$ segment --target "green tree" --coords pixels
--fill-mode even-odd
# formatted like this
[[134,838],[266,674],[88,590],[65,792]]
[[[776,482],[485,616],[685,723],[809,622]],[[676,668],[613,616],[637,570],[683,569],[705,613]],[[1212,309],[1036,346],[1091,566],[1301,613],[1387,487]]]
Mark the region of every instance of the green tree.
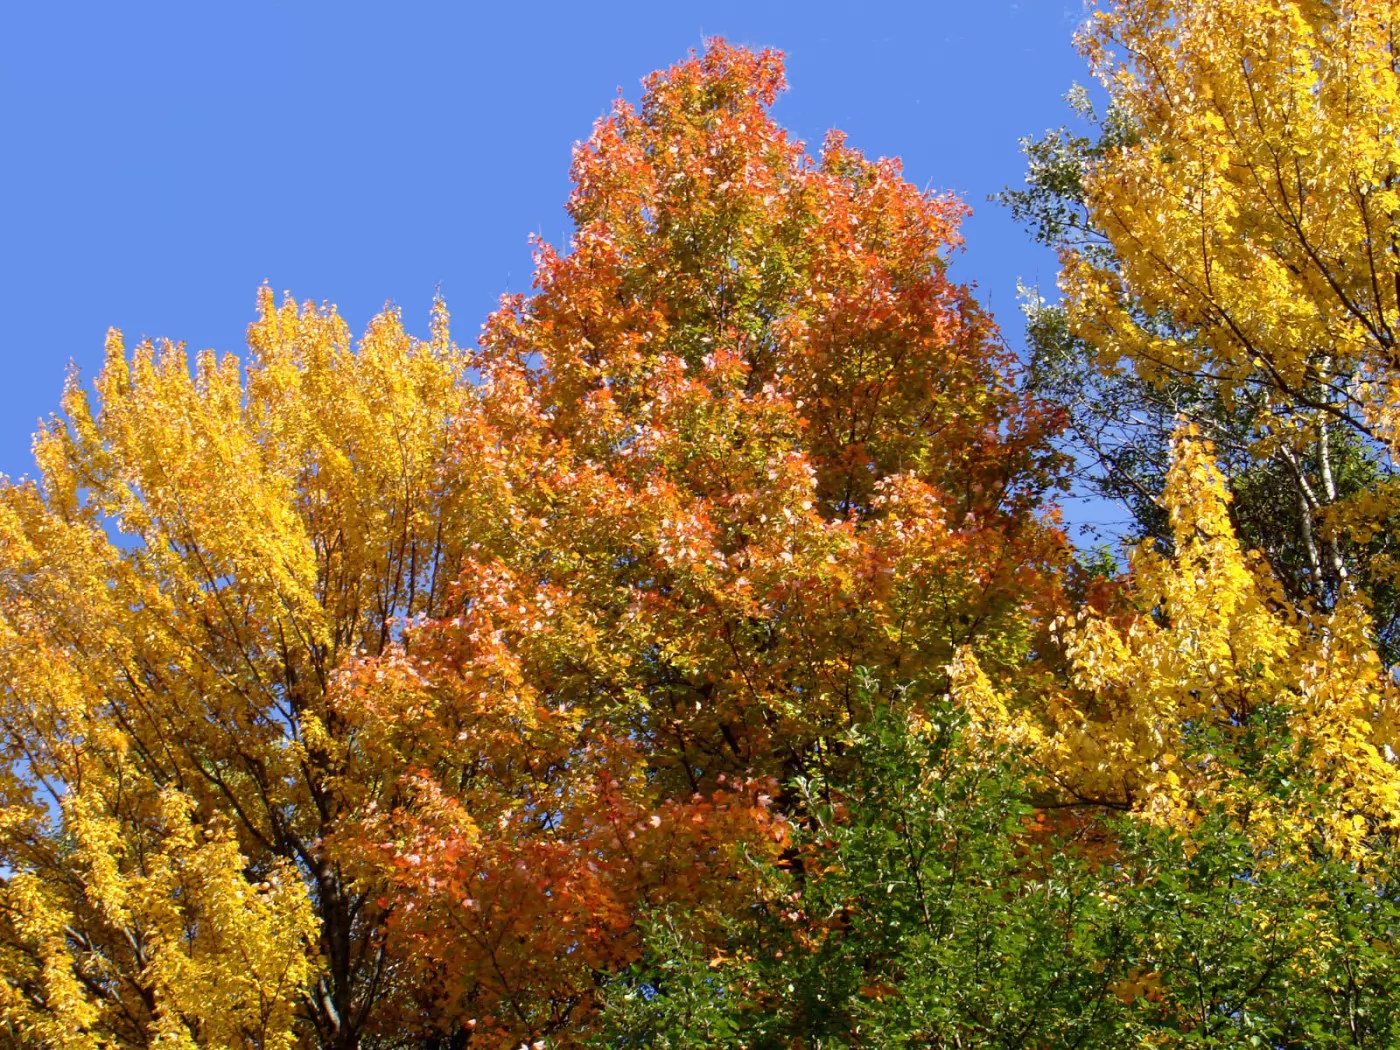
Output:
[[[758,906],[729,918],[727,943],[702,947],[687,933],[685,916],[661,911],[648,922],[645,957],[608,988],[608,1029],[596,1046],[685,1048],[988,1047],[1118,1048],[1133,1046],[1385,1047],[1400,1039],[1400,966],[1395,947],[1400,922],[1391,843],[1375,842],[1377,864],[1369,870],[1337,859],[1321,848],[1302,851],[1284,865],[1233,810],[1210,806],[1191,836],[1101,809],[1043,809],[1026,784],[1023,752],[981,741],[959,708],[935,697],[919,697],[925,716],[910,716],[908,695],[887,706],[870,697],[876,716],[844,739],[847,774],[796,784],[807,813],[785,868],[767,871],[767,894]],[[1328,785],[1300,775],[1278,742],[1287,734],[1263,711],[1242,760],[1261,789],[1297,805],[1324,804]],[[1197,755],[1221,743],[1204,734],[1191,743]]]

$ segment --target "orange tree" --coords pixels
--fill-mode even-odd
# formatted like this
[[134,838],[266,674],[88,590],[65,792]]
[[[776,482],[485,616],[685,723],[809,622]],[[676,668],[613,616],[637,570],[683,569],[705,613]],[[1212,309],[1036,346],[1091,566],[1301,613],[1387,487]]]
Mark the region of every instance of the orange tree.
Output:
[[75,381],[36,444],[41,478],[0,489],[0,735],[5,747],[0,1012],[21,1044],[367,1045],[418,1040],[497,1045],[573,1039],[593,1014],[598,976],[636,958],[638,910],[677,903],[697,938],[753,897],[752,862],[781,853],[794,810],[777,785],[840,764],[839,732],[865,715],[854,672],[933,677],[968,644],[988,671],[1017,666],[1056,598],[1063,539],[1036,511],[1060,464],[1046,442],[1058,420],[1025,399],[990,320],[946,271],[964,206],[916,190],[892,160],[869,161],[833,133],[814,160],[769,115],[783,81],[782,57],[718,43],[647,81],[640,109],[620,102],[575,154],[571,245],[538,248],[537,293],[504,300],[474,350],[457,347],[440,306],[428,340],[410,338],[390,310],[355,345],[334,310],[261,297],[247,363],[142,344],[131,356],[113,335],[94,404]]
[[[988,667],[994,651],[954,659],[951,718],[970,718],[972,747],[947,765],[918,745],[825,780],[828,827],[794,827],[797,855],[809,861],[781,923],[756,908],[737,920],[725,954],[695,950],[657,915],[651,964],[620,983],[621,1031],[643,1045],[1390,1045],[1395,1041],[1393,849],[1400,824],[1396,679],[1384,653],[1393,611],[1397,268],[1395,3],[1384,0],[1105,0],[1081,39],[1114,104],[1100,144],[1036,146],[1033,161],[1056,161],[1015,203],[1063,247],[1065,304],[1053,332],[1121,398],[1117,417],[1084,402],[1085,368],[1070,368],[1051,388],[1068,389],[1081,439],[1101,455],[1121,438],[1153,455],[1154,484],[1132,476],[1133,458],[1103,457],[1152,512],[1122,588],[1100,588],[1035,651],[1064,657],[1058,668]],[[976,767],[999,746],[1016,757],[1008,796]],[[1045,812],[1022,833],[1006,814],[1034,800]],[[1023,853],[1046,841],[1048,877]],[[971,847],[981,852],[969,873],[959,865]],[[1147,408],[1150,436],[1133,438]]]

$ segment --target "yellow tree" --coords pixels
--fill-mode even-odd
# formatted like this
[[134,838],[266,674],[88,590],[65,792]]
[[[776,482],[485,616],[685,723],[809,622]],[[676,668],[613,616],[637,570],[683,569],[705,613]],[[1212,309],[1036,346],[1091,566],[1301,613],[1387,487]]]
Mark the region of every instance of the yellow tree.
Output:
[[[953,692],[986,731],[1030,748],[1046,777],[1047,804],[1125,809],[1189,833],[1204,811],[1223,807],[1278,859],[1288,857],[1291,843],[1364,860],[1369,836],[1400,830],[1400,776],[1395,749],[1400,743],[1400,690],[1370,643],[1367,614],[1357,601],[1346,598],[1330,613],[1289,604],[1260,558],[1240,549],[1227,514],[1228,496],[1207,444],[1191,427],[1179,430],[1163,502],[1172,522],[1176,550],[1167,557],[1145,542],[1135,553],[1121,599],[1105,608],[1087,607],[1056,625],[1067,673],[1058,679],[1014,680],[1009,692],[999,691],[970,653],[955,660]],[[1297,790],[1278,791],[1280,777]]]
[[335,312],[275,304],[264,289],[246,372],[236,359],[143,344],[130,355],[114,333],[97,387],[97,412],[74,376],[63,399],[66,419],[43,428],[35,442],[43,480],[0,490],[0,545],[4,686],[0,709],[7,758],[2,859],[14,876],[5,885],[8,1021],[30,1039],[142,1045],[159,1034],[215,1046],[286,1042],[294,1014],[330,1045],[354,1045],[368,1004],[393,977],[381,927],[385,908],[327,853],[326,843],[351,802],[375,790],[372,777],[346,788],[346,728],[326,695],[347,657],[382,652],[409,619],[441,609],[463,537],[455,525],[478,490],[452,481],[449,430],[469,397],[466,356],[451,345],[441,309],[426,343],[407,337],[394,312],[378,317],[356,349]]
[[[1111,133],[1082,167],[1083,227],[1104,238],[1066,247],[1061,278],[1069,327],[1095,350],[1102,368],[1123,369],[1187,402],[1218,398],[1216,413],[1250,419],[1250,457],[1285,461],[1302,502],[1302,541],[1316,586],[1309,600],[1290,603],[1260,558],[1240,552],[1220,472],[1191,429],[1179,432],[1164,495],[1173,556],[1143,549],[1134,557],[1126,609],[1086,613],[1063,634],[1068,680],[1039,694],[1040,719],[1011,721],[1033,739],[1068,796],[1134,808],[1189,825],[1193,800],[1238,792],[1243,812],[1261,795],[1225,758],[1257,731],[1256,712],[1275,712],[1280,734],[1337,778],[1349,810],[1316,814],[1316,825],[1337,846],[1353,849],[1365,830],[1393,824],[1392,684],[1372,646],[1365,598],[1348,581],[1346,544],[1370,545],[1367,590],[1379,594],[1395,584],[1391,558],[1400,356],[1394,338],[1400,315],[1400,152],[1394,128],[1400,85],[1393,60],[1397,6],[1383,0],[1104,0],[1080,35],[1080,45],[1111,97]],[[1335,476],[1343,438],[1380,478],[1379,484],[1340,500]],[[983,698],[997,721],[999,700],[972,663],[960,663],[966,696]],[[1186,739],[1208,731],[1214,743],[1187,759]]]
[[[1383,588],[1394,587],[1394,458],[1400,402],[1400,147],[1395,122],[1400,86],[1394,62],[1398,7],[1388,0],[1104,0],[1079,40],[1111,98],[1115,135],[1086,167],[1082,186],[1089,225],[1105,236],[1111,251],[1067,250],[1062,277],[1072,329],[1096,348],[1105,366],[1125,364],[1153,383],[1213,387],[1207,395],[1251,418],[1252,457],[1282,463],[1301,503],[1301,539],[1317,597],[1330,600],[1346,585],[1348,544],[1370,547],[1377,560],[1364,568]],[[1339,495],[1339,458],[1359,455],[1363,474],[1378,473],[1380,483],[1347,499]]]
[[[214,822],[193,819],[191,798],[171,789],[156,795],[137,835],[115,814],[102,811],[97,792],[73,791],[64,802],[65,850],[46,869],[36,866],[10,877],[3,896],[8,929],[0,953],[6,981],[0,992],[0,1012],[23,1044],[90,1048],[157,1041],[164,1045],[288,1048],[299,1044],[298,1019],[313,972],[317,923],[298,869],[275,861],[262,867],[260,882],[250,878],[233,830]],[[54,885],[54,868],[61,864],[65,879]]]

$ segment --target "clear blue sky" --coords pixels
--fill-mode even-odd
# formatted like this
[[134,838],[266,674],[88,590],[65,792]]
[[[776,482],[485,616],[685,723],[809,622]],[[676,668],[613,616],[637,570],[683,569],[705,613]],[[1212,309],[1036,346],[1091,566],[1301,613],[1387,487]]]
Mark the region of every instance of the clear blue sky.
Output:
[[786,51],[790,86],[776,116],[813,146],[834,125],[870,155],[899,155],[914,182],[959,193],[976,209],[955,272],[977,285],[1014,344],[1022,335],[1014,288],[1018,277],[1053,288],[1055,264],[985,197],[1023,174],[1017,139],[1065,122],[1064,92],[1088,77],[1070,42],[1083,0],[924,0],[916,2],[415,3],[61,3],[10,4],[0,48],[0,190],[6,203],[0,235],[4,322],[0,332],[0,473],[30,472],[29,438],[37,419],[54,409],[69,360],[92,377],[107,327],[238,352],[260,283],[338,305],[356,329],[388,299],[400,305],[412,330],[424,331],[433,290],[442,286],[460,339],[470,338],[501,292],[529,288],[528,233],[564,240],[569,151],[620,91],[635,99],[642,75],[679,59],[709,35]]

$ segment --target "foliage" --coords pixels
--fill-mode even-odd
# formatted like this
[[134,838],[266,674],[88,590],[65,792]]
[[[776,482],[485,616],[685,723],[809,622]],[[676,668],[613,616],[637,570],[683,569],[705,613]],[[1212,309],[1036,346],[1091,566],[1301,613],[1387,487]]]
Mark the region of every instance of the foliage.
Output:
[[[1180,432],[1163,502],[1174,529],[1174,555],[1164,557],[1146,544],[1137,551],[1123,599],[1105,609],[1084,608],[1057,632],[1069,666],[1062,679],[1015,682],[1030,696],[1000,696],[971,654],[963,654],[955,664],[953,692],[989,732],[1030,746],[1056,791],[1069,799],[1133,811],[1158,824],[1189,829],[1200,819],[1203,805],[1233,813],[1287,858],[1291,844],[1313,841],[1364,864],[1369,840],[1400,828],[1400,781],[1394,763],[1400,691],[1370,643],[1366,613],[1354,600],[1328,612],[1290,605],[1261,565],[1242,551],[1227,518],[1224,482],[1199,437],[1188,427]],[[1275,798],[1260,765],[1261,752],[1288,771],[1283,775],[1331,785],[1319,809]]]
[[[1278,386],[1261,361],[1254,375],[1230,374],[1213,364],[1207,346],[1234,338],[1223,318],[1202,322],[1203,309],[1186,294],[1149,293],[1123,265],[1127,255],[1172,281],[1165,258],[1187,265],[1201,252],[1186,247],[1199,223],[1190,186],[1157,185],[1153,211],[1127,199],[1115,173],[1148,157],[1174,157],[1192,149],[1185,125],[1143,117],[1127,91],[1185,91],[1176,106],[1214,106],[1212,63],[1248,62],[1238,36],[1214,31],[1214,60],[1193,52],[1178,68],[1194,87],[1164,87],[1146,70],[1140,81],[1115,65],[1101,48],[1118,23],[1148,24],[1148,4],[1109,5],[1080,43],[1095,57],[1109,93],[1109,107],[1101,117],[1078,87],[1070,99],[1088,134],[1065,128],[1022,143],[1029,163],[1025,187],[999,196],[1042,243],[1061,251],[1069,293],[1066,304],[1051,304],[1028,290],[1031,389],[1065,411],[1072,446],[1082,457],[1084,489],[1127,509],[1131,531],[1170,546],[1170,529],[1156,501],[1168,468],[1170,437],[1183,416],[1210,436],[1233,497],[1231,516],[1243,543],[1264,554],[1291,600],[1333,603],[1344,588],[1357,587],[1372,601],[1373,627],[1388,663],[1396,658],[1397,605],[1387,513],[1377,497],[1392,487],[1393,461],[1366,415],[1355,368],[1332,360],[1330,388]],[[1184,45],[1164,27],[1152,37],[1152,53],[1126,45],[1126,55],[1143,69]],[[1229,147],[1246,153],[1278,147],[1272,130],[1244,122]],[[1100,295],[1113,295],[1114,320],[1093,320],[1076,273],[1096,282]],[[1339,196],[1350,191],[1341,165],[1325,164],[1316,179]],[[1177,237],[1170,256],[1137,238],[1146,224],[1162,224],[1150,237]],[[1152,346],[1204,347],[1167,361]],[[1248,35],[1254,22],[1242,5],[1236,27]],[[1179,8],[1195,19],[1206,6],[1179,3]],[[1231,183],[1231,193],[1253,194],[1249,185]],[[1351,529],[1342,522],[1363,517],[1368,524]],[[1204,263],[1219,274],[1225,258]],[[1261,298],[1282,293],[1257,285]],[[1173,210],[1163,210],[1163,195],[1174,198]]]
[[[1016,666],[1058,597],[1064,538],[1036,509],[1062,462],[1047,442],[1058,421],[1025,396],[990,321],[946,272],[963,206],[910,186],[894,161],[869,162],[834,132],[814,160],[769,115],[783,80],[781,57],[719,43],[647,81],[640,109],[620,102],[574,155],[573,240],[566,251],[539,245],[536,295],[506,299],[472,350],[456,346],[440,303],[427,341],[409,337],[393,309],[375,319],[357,346],[335,311],[261,295],[246,362],[144,343],[129,354],[114,333],[93,401],[74,377],[57,418],[36,439],[41,478],[0,489],[0,734],[7,758],[0,856],[7,868],[13,958],[28,998],[0,1004],[17,1038],[139,1044],[167,1036],[203,1045],[287,1039],[342,1048],[410,1042],[517,1046],[587,1030],[600,977],[637,957],[636,915],[664,904],[688,912],[696,937],[755,898],[755,864],[784,850],[794,802],[775,785],[834,762],[830,741],[862,715],[854,668],[939,676],[959,645],[972,644],[991,667]],[[184,1006],[214,975],[172,992],[167,967],[214,967],[244,965],[272,1027],[250,1029],[251,991],[233,995],[221,1028]],[[231,947],[208,924],[240,891],[256,910]],[[189,838],[215,846],[221,874],[207,889],[188,884]],[[196,933],[180,954],[157,947],[177,921]]]
[[1067,1045],[1099,1024],[1116,974],[1092,968],[1097,937],[1115,941],[1112,919],[1070,851],[1039,852],[1031,838],[1033,811],[1010,752],[978,749],[961,727],[966,716],[945,700],[931,700],[927,716],[908,716],[909,696],[896,696],[843,740],[852,758],[849,774],[799,783],[807,819],[797,833],[790,871],[774,878],[760,907],[732,918],[727,945],[698,951],[665,914],[651,926],[651,955],[611,989],[615,1027],[606,1046],[729,1047],[961,1045]]
[[[388,308],[356,344],[334,309],[260,295],[246,362],[112,337],[92,397],[75,376],[35,444],[39,479],[0,484],[0,1033],[7,1045],[300,1047],[799,1046],[1388,1046],[1400,1038],[1393,859],[1400,818],[1390,505],[1399,389],[1391,346],[1394,96],[1389,10],[1376,1],[1123,0],[1105,5],[1081,40],[1113,100],[1097,141],[1060,134],[1031,147],[1033,180],[1012,206],[1063,252],[1065,306],[1034,308],[1030,383],[949,264],[964,206],[909,185],[895,160],[869,161],[834,131],[814,158],[772,119],[783,60],[718,42],[646,80],[639,107],[620,101],[574,152],[571,243],[538,246],[535,292],[505,298],[472,348],[457,346],[441,302],[421,340]],[[1128,498],[1145,536],[1122,577],[1068,547],[1049,499],[1067,468],[1054,440],[1066,420],[1100,461],[1103,489]]]
[[1371,647],[1362,611],[1350,605],[1328,613],[1288,606],[1260,562],[1242,553],[1228,522],[1223,482],[1198,434],[1181,432],[1163,503],[1176,534],[1170,558],[1145,545],[1135,556],[1126,592],[1100,594],[1058,633],[1067,659],[1064,675],[1011,675],[999,691],[968,653],[955,660],[951,695],[902,697],[846,737],[850,772],[800,786],[808,819],[794,827],[794,869],[776,876],[760,906],[734,918],[721,952],[693,945],[664,912],[651,928],[650,954],[612,989],[610,1045],[707,1046],[1385,1046],[1400,1035],[1395,950],[1400,908],[1393,879],[1400,783],[1393,759],[1395,686]]
[[[295,1006],[314,969],[307,950],[317,928],[299,871],[273,863],[260,883],[247,877],[245,861],[229,828],[192,823],[189,798],[171,789],[157,796],[144,836],[124,836],[117,818],[89,811],[89,799],[73,792],[64,803],[64,818],[70,838],[66,855],[51,857],[49,867],[11,875],[0,899],[8,920],[0,952],[5,978],[2,1008],[11,1026],[44,1045],[78,1047],[142,1044],[150,1039],[172,1047],[251,1045],[281,1049],[295,1045]],[[64,881],[75,885],[80,894],[65,893]]]
[[[648,925],[648,954],[610,987],[608,1033],[596,1045],[614,1047],[862,1047],[1389,1046],[1400,1033],[1395,937],[1400,910],[1391,876],[1394,847],[1376,843],[1383,866],[1368,870],[1317,854],[1281,866],[1237,814],[1210,802],[1190,837],[1127,817],[1037,807],[1020,768],[1026,757],[1020,749],[992,747],[969,730],[963,710],[945,700],[931,700],[928,717],[902,715],[885,706],[848,738],[855,759],[850,777],[803,784],[813,820],[795,833],[795,865],[771,883],[763,906],[731,918],[728,943],[717,949],[690,940],[676,916],[662,912]],[[1267,788],[1282,800],[1325,803],[1326,788],[1274,779]]]
[[1392,531],[1394,358],[1389,331],[1396,309],[1394,221],[1394,142],[1387,123],[1398,90],[1390,61],[1393,9],[1387,2],[1208,3],[1191,0],[1128,0],[1101,4],[1079,42],[1110,95],[1107,116],[1098,122],[1080,92],[1079,110],[1101,129],[1097,139],[1062,130],[1026,147],[1031,164],[1027,188],[1003,196],[1043,241],[1061,249],[1064,310],[1032,302],[1032,334],[1041,389],[1067,408],[1077,443],[1097,463],[1100,492],[1128,503],[1141,534],[1167,539],[1165,523],[1150,505],[1167,465],[1170,433],[1183,413],[1215,441],[1237,499],[1233,513],[1243,539],[1266,554],[1291,597],[1329,605],[1352,586],[1370,597],[1387,660],[1394,660],[1397,624]]

